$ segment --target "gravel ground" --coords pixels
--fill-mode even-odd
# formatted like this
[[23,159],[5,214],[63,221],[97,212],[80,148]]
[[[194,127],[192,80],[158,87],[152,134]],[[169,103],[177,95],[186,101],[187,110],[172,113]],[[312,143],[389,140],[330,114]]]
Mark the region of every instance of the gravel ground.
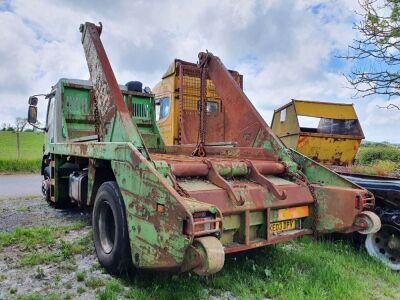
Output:
[[96,289],[101,287],[88,287],[84,280],[77,280],[78,273],[88,274],[86,278],[99,278],[103,283],[113,278],[99,266],[92,246],[89,254],[77,254],[67,260],[30,266],[18,266],[18,261],[29,253],[55,250],[59,248],[61,240],[71,242],[87,237],[91,238],[90,211],[74,210],[57,210],[49,206],[39,197],[27,198],[0,200],[0,233],[11,232],[18,227],[28,227],[40,225],[58,225],[63,226],[81,223],[86,224],[83,228],[66,232],[52,245],[45,248],[41,246],[28,250],[20,245],[11,245],[4,248],[0,251],[0,299],[17,299],[31,295],[60,299],[95,299]]
[[65,225],[72,224],[78,222],[87,222],[89,225],[91,213],[90,211],[84,211],[80,209],[55,209],[51,207],[40,197],[25,197],[27,198],[0,199],[0,232],[8,232],[12,231],[17,227],[25,227],[43,225],[56,225],[60,224]]
[[[140,288],[134,283],[130,283],[124,279],[118,281],[110,275],[99,265],[92,242],[91,211],[87,210],[75,209],[62,210],[51,207],[40,197],[26,197],[11,199],[0,199],[0,300],[11,299],[33,300],[46,299],[100,299],[109,299],[110,295],[105,293],[109,283],[119,282],[118,296],[113,295],[111,299],[125,299],[132,289],[139,292],[128,298],[136,299],[140,293]],[[28,249],[25,242],[15,241],[6,246],[2,245],[2,236],[12,234],[19,228],[27,229],[38,226],[52,226],[56,228],[78,225],[79,229],[65,230],[60,230],[60,235],[48,245],[34,243]],[[26,265],[20,263],[25,259],[35,253],[62,253],[62,244],[78,242],[85,240],[84,252],[64,258]],[[207,298],[215,300],[235,300],[238,299],[229,292],[222,292],[220,296],[214,296],[212,291],[205,289],[205,293],[209,295]],[[134,282],[139,281],[140,287],[144,285],[139,277],[134,276],[129,279]],[[151,279],[146,285],[152,285]]]

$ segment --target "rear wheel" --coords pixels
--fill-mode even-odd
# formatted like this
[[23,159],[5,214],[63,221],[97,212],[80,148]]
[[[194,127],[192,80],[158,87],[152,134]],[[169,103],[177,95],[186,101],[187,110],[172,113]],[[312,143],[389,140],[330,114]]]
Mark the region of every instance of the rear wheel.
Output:
[[400,228],[387,224],[382,224],[380,231],[368,235],[365,242],[366,249],[371,256],[375,257],[381,261],[388,266],[392,270],[400,271]]
[[113,274],[119,274],[131,271],[133,267],[132,262],[125,208],[122,196],[115,181],[104,182],[99,188],[94,204],[92,221],[93,227],[95,249],[100,263],[107,271]]

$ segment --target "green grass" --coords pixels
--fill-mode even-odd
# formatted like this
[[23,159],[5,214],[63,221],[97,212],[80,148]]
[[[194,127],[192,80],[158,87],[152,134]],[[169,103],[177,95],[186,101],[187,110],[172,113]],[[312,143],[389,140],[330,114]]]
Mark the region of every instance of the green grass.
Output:
[[[208,277],[202,277],[189,273],[178,274],[170,273],[140,271],[129,278],[117,278],[107,281],[83,272],[76,272],[76,280],[85,284],[76,293],[83,293],[85,288],[95,290],[98,299],[190,299],[194,298],[205,299],[215,296],[227,296],[223,293],[229,293],[240,299],[261,299],[265,298],[280,299],[398,299],[398,288],[400,284],[400,273],[392,272],[366,254],[363,249],[359,250],[348,242],[324,240],[315,243],[310,237],[235,255],[227,255],[223,271]],[[26,247],[30,252],[19,260],[19,266],[31,266],[52,263],[62,263],[71,259],[74,254],[87,254],[93,251],[89,237],[68,242],[64,241],[57,242],[65,231],[81,228],[81,223],[69,226],[47,228],[43,226],[23,229],[19,228],[14,233],[0,234],[0,250],[6,246],[15,245]],[[49,245],[42,251],[31,249],[32,244],[36,247]]]
[[17,172],[21,171],[28,172],[36,172],[40,170],[44,137],[43,133],[27,132],[20,132],[20,158],[17,154],[16,139],[17,134],[14,132],[0,131],[0,172]]
[[104,284],[105,284],[101,278],[95,277],[85,278],[85,286],[92,289],[95,289],[99,287],[104,286]]
[[65,264],[68,261],[76,254],[88,254],[93,251],[92,246],[91,239],[87,237],[72,241],[66,241],[60,239],[63,233],[83,228],[87,224],[79,222],[74,224],[61,226],[39,226],[23,228],[16,228],[12,233],[0,233],[0,251],[2,251],[5,247],[16,246],[26,253],[15,264],[16,267],[31,266],[61,262]]
[[46,264],[61,262],[65,262],[69,260],[76,254],[89,254],[92,250],[92,244],[87,242],[88,241],[87,237],[79,240],[70,242],[60,240],[60,245],[57,249],[53,250],[44,250],[42,249],[38,251],[36,250],[31,251],[30,253],[24,256],[17,262],[16,266],[32,266]]
[[16,228],[13,232],[7,233],[0,233],[0,252],[4,247],[11,246],[19,246],[24,248],[28,250],[33,249],[39,245],[46,246],[53,244],[62,234],[69,231],[76,230],[83,228],[87,224],[80,222],[75,224],[60,226],[44,226],[24,227],[20,227]]
[[389,147],[366,147],[360,148],[356,158],[357,162],[363,165],[368,165],[373,163],[377,161],[390,161],[396,163],[400,163],[400,149],[396,147],[392,146],[387,146]]
[[76,273],[76,278],[78,282],[80,282],[84,281],[86,275],[85,272],[80,272]]
[[205,299],[213,295],[221,296],[224,292],[229,292],[240,299],[261,299],[265,298],[280,299],[375,299],[379,298],[398,299],[398,288],[400,284],[400,274],[392,272],[371,258],[363,251],[356,250],[353,246],[345,242],[322,241],[315,244],[309,237],[300,240],[257,250],[236,256],[227,256],[224,268],[220,273],[207,277],[201,277],[188,273],[176,275],[166,274],[142,273],[132,278],[130,282],[123,284],[129,287],[128,291],[121,292],[118,288],[107,287],[97,295],[103,300],[105,296],[115,300],[119,294],[124,293],[124,297],[131,299],[185,299],[194,298]]
[[86,289],[84,287],[80,286],[77,288],[77,293],[80,294],[84,293],[85,291],[86,293]]
[[359,163],[354,164],[351,169],[352,173],[356,173],[368,175],[389,176],[393,176],[393,175],[400,167],[400,163],[392,162],[394,161],[382,160],[378,160],[369,164],[363,165]]
[[42,250],[38,251],[34,250],[30,254],[26,255],[19,260],[17,264],[17,266],[34,266],[43,264],[47,264],[61,261],[62,257],[58,252],[54,251],[46,251]]
[[[17,262],[17,266],[32,266],[44,264],[47,264],[64,261],[63,262],[70,260],[74,255],[79,254],[88,254],[93,251],[93,247],[90,238],[86,237],[84,238],[72,241],[68,241],[60,240],[59,246],[54,250],[46,250],[42,249],[38,251],[34,249],[24,256]],[[55,249],[55,240],[51,244]],[[39,243],[38,245],[44,245]]]
[[18,159],[6,159],[0,158],[0,172],[7,173],[23,172],[27,172],[36,173],[40,171],[41,165],[41,158],[35,159],[26,159],[22,158]]
[[121,284],[118,280],[112,280],[107,283],[105,288],[98,293],[97,298],[101,300],[116,300],[118,299],[118,295],[123,291],[123,288]]
[[352,168],[352,172],[357,173],[369,175],[388,176],[393,176],[396,171],[400,169],[400,148],[390,145],[373,145],[361,147],[357,155],[355,164]]

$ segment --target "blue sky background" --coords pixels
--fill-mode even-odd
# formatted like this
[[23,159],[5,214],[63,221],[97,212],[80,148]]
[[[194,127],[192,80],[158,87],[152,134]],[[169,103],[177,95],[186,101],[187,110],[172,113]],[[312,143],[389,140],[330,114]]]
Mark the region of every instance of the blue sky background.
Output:
[[[356,66],[335,56],[347,53],[347,47],[358,34],[351,27],[358,20],[354,11],[358,9],[357,1],[338,0],[334,1],[226,1],[91,1],[87,0],[73,1],[62,0],[20,1],[0,0],[0,123],[14,123],[16,117],[26,116],[28,96],[32,94],[47,92],[61,77],[88,79],[88,73],[78,29],[80,23],[87,21],[103,23],[102,39],[117,78],[121,84],[131,80],[138,80],[151,87],[155,85],[174,57],[196,62],[198,52],[207,49],[220,57],[226,66],[243,74],[245,92],[269,124],[273,110],[294,98],[301,99],[354,103],[367,140],[400,143],[396,130],[400,117],[400,111],[378,109],[377,105],[387,105],[388,98],[375,96],[364,99],[352,99],[353,93],[343,75]],[[39,117],[44,120],[45,104],[41,103]],[[391,103],[400,104],[400,99],[392,98]]]

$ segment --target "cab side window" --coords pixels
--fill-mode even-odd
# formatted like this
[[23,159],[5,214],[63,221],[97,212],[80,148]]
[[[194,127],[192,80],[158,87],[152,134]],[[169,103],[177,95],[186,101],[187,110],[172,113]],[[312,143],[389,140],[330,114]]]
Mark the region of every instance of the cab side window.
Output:
[[161,120],[167,117],[169,113],[170,109],[170,100],[168,96],[161,98],[156,100],[157,108],[159,109],[156,109],[157,120]]
[[[220,107],[218,102],[217,101],[213,101],[207,100],[206,105],[206,112],[209,113],[215,113],[220,112]],[[197,103],[197,109],[200,113],[200,99]]]
[[220,112],[219,103],[215,101],[207,101],[207,104],[206,109],[207,113],[215,113]]
[[48,133],[50,137],[50,140],[53,144],[54,140],[54,125],[55,107],[55,97],[53,97],[49,99],[46,117],[46,130]]

